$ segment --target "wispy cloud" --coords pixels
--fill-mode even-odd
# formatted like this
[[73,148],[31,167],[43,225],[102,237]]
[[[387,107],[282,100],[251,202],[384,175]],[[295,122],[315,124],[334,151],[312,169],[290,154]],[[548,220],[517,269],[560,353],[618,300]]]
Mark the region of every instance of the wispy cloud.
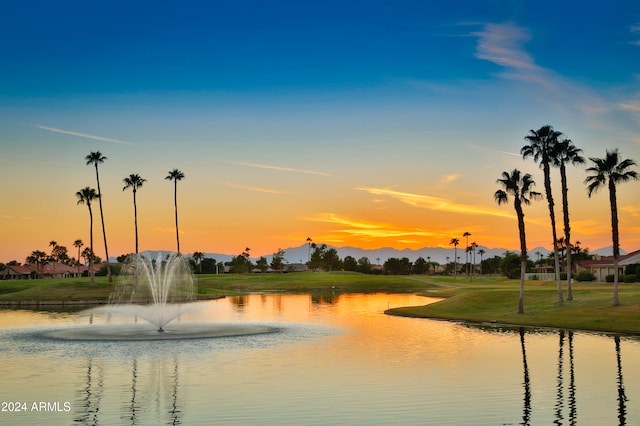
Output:
[[359,221],[343,218],[331,213],[322,213],[307,219],[312,221],[329,223],[338,225],[343,227],[332,232],[363,238],[388,238],[411,237],[432,237],[434,233],[419,229],[403,229],[388,224]]
[[462,176],[458,173],[456,173],[452,174],[444,175],[441,180],[444,182],[449,183],[454,181],[460,178]]
[[235,188],[249,191],[266,193],[275,194],[282,194],[287,193],[282,191],[271,189],[257,187],[247,186],[236,184],[226,182],[225,185]]
[[494,24],[496,23],[489,23],[484,25],[483,30],[471,34],[478,38],[475,56],[479,58],[493,62],[504,67],[520,70],[537,70],[538,68],[533,59],[529,54],[524,51],[523,45],[531,39],[529,32],[525,29],[512,23]]
[[36,124],[35,127],[48,131],[56,133],[64,134],[73,136],[86,138],[96,140],[121,144],[130,144],[130,142],[123,141],[111,138],[108,138],[100,136],[83,133],[72,131],[51,127],[44,126],[42,125]]
[[618,104],[618,107],[622,110],[629,111],[640,112],[640,101],[636,102],[630,102],[622,103]]
[[[637,23],[632,26],[630,31],[634,37],[640,37],[640,23]],[[640,38],[636,38],[638,39],[628,42],[633,45],[640,46]]]
[[371,194],[388,196],[392,198],[397,199],[404,203],[420,208],[455,213],[473,215],[484,215],[511,218],[515,217],[514,215],[502,210],[494,209],[489,209],[485,207],[461,204],[445,198],[396,191],[384,188],[358,187],[357,190],[365,191]]
[[231,161],[229,163],[243,166],[255,168],[259,168],[287,172],[308,174],[324,176],[331,176],[331,174],[326,173],[312,170],[292,168],[287,167],[275,166],[253,163],[244,162],[236,161]]
[[[560,104],[565,111],[568,105],[572,105],[581,115],[586,115],[589,119],[589,124],[593,125],[593,117],[607,112],[615,108],[617,102],[608,101],[591,89],[581,85],[551,70],[538,65],[525,48],[526,43],[532,39],[529,30],[512,23],[484,23],[481,30],[469,34],[477,39],[475,56],[480,59],[492,62],[502,67],[502,71],[497,74],[500,78],[523,81],[535,85],[537,90],[544,90],[539,93],[541,99],[553,99],[551,107],[555,108]],[[550,96],[544,97],[547,92]]]
[[638,206],[624,206],[619,209],[635,217],[640,217],[640,205]]

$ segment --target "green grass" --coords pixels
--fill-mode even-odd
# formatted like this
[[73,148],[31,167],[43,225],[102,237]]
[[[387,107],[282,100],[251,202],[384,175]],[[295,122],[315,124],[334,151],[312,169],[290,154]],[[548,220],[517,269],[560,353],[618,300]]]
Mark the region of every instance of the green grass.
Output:
[[[443,299],[439,302],[424,306],[390,309],[389,314],[413,317],[446,319],[508,324],[557,327],[589,330],[640,333],[640,284],[620,284],[620,305],[614,308],[612,284],[598,283],[573,283],[574,300],[558,306],[556,282],[528,281],[525,287],[525,314],[517,314],[519,281],[496,277],[485,277],[471,281],[464,278],[412,276],[379,276],[345,272],[318,273],[196,275],[199,296],[203,298],[257,292],[308,293],[415,293]],[[72,279],[9,281],[0,281],[0,301],[74,301],[107,300],[113,288],[104,277],[96,277],[95,285],[90,285],[88,278]],[[563,286],[566,298],[566,282]]]
[[[619,306],[613,306],[613,284],[595,283],[576,283],[572,285],[574,300],[565,302],[561,307],[558,302],[556,282],[528,281],[525,286],[524,306],[525,314],[517,314],[519,287],[519,281],[493,278],[470,282],[464,279],[457,280],[458,288],[445,288],[430,292],[426,295],[445,298],[439,302],[426,306],[397,308],[388,311],[389,314],[413,317],[446,319],[521,325],[527,325],[631,333],[640,333],[640,286],[632,284],[620,284],[619,293],[621,302]],[[563,283],[564,298],[566,299],[566,283]]]
[[[309,273],[196,275],[198,291],[198,295],[203,297],[238,294],[252,292],[282,292],[295,293],[333,291],[345,293],[370,293],[374,292],[407,293],[423,291],[428,285],[399,276],[377,276],[346,272],[320,273]],[[52,279],[5,281],[0,281],[0,301],[57,301],[107,300],[118,278],[114,279],[114,284],[108,284],[106,277],[96,277],[95,284],[91,285],[88,278],[70,279]]]

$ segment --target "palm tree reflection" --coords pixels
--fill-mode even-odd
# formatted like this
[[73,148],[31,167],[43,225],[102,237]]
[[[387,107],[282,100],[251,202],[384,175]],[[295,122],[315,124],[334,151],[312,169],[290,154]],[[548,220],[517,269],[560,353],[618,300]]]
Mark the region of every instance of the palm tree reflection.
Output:
[[525,346],[525,331],[524,327],[520,327],[519,329],[521,345],[523,363],[524,377],[524,403],[522,421],[522,425],[526,426],[530,425],[531,415],[531,397],[530,380],[528,367],[527,362]]
[[86,385],[78,393],[76,406],[80,408],[73,422],[84,424],[99,424],[100,405],[102,400],[104,388],[104,373],[102,367],[94,365],[93,359],[89,358],[87,362]]
[[620,340],[620,336],[615,336],[614,339],[616,348],[617,368],[618,399],[618,411],[619,425],[626,425],[626,405],[627,399],[623,382],[621,361]]
[[557,398],[555,408],[555,417],[554,424],[561,425],[563,418],[562,412],[563,408],[563,357],[564,339],[565,335],[562,329],[559,334],[560,339],[559,342],[558,365],[557,386]]
[[570,371],[569,398],[569,415],[570,425],[577,425],[577,416],[576,393],[575,381],[574,366],[574,361],[573,338],[573,332],[569,331],[568,334],[569,349]]

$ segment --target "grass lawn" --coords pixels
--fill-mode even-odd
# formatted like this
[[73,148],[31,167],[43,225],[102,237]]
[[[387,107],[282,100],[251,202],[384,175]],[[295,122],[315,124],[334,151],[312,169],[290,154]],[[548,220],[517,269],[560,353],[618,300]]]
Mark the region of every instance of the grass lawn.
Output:
[[[613,284],[595,283],[573,283],[574,301],[565,301],[563,306],[558,306],[556,282],[528,281],[525,287],[525,314],[517,314],[519,286],[519,280],[508,280],[502,277],[484,277],[470,281],[464,278],[413,276],[381,276],[344,272],[320,273],[197,275],[198,294],[201,298],[257,292],[310,293],[326,292],[345,293],[415,293],[443,299],[439,302],[424,306],[391,309],[388,314],[412,317],[432,318],[567,328],[634,333],[640,334],[640,284],[620,284],[620,306],[613,307]],[[5,301],[106,301],[114,287],[103,277],[96,277],[95,285],[90,285],[88,278],[72,279],[8,281],[0,281],[0,302]],[[564,287],[566,299],[566,283],[562,283]]]
[[[613,285],[602,283],[576,283],[572,284],[573,301],[565,301],[561,307],[558,302],[556,281],[527,281],[525,285],[524,305],[526,313],[518,314],[519,281],[493,277],[475,280],[471,282],[463,278],[454,281],[450,278],[433,280],[442,283],[454,284],[458,286],[429,291],[426,295],[445,298],[442,301],[425,306],[396,308],[386,312],[393,315],[427,318],[432,318],[521,325],[529,325],[630,333],[640,334],[640,284],[619,284],[620,306],[613,307]],[[564,299],[566,299],[566,282],[563,282]]]

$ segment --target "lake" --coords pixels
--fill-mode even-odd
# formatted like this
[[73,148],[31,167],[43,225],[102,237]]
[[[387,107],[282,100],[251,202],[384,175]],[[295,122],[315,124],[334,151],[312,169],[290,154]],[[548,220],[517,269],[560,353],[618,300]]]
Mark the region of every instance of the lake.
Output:
[[388,308],[426,304],[437,300],[414,295],[367,294],[321,295],[255,294],[196,303],[198,309],[181,317],[179,322],[252,323],[272,325],[278,332],[261,335],[169,341],[69,341],[47,338],[48,331],[121,321],[112,317],[91,317],[74,312],[0,310],[0,424],[212,425],[284,424],[289,425],[537,425],[640,425],[640,338],[584,332],[465,325],[461,323],[387,316],[383,312]]

